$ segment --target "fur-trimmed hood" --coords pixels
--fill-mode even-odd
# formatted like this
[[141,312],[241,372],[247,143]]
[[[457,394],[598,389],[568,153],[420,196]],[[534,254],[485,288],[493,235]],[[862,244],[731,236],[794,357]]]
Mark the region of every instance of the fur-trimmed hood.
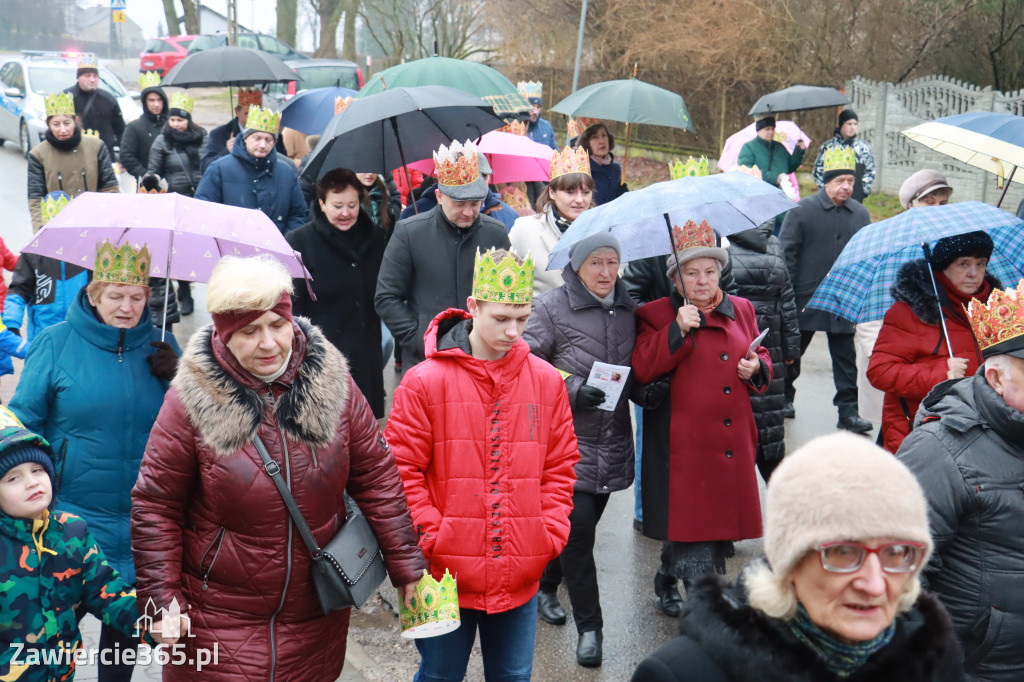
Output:
[[[895,300],[900,301],[908,305],[913,313],[924,323],[937,326],[940,322],[939,308],[929,273],[927,264],[924,258],[905,263],[900,269],[895,282],[889,291]],[[993,289],[1002,287],[1000,280],[987,271],[984,280],[991,285]]]
[[205,445],[213,449],[218,457],[231,454],[250,442],[260,426],[266,410],[272,409],[274,417],[289,439],[307,443],[315,447],[326,447],[332,442],[349,398],[350,373],[346,359],[307,318],[295,317],[292,357],[284,374],[273,382],[274,400],[259,380],[240,368],[210,324],[196,333],[179,361],[177,373],[172,385],[178,392],[186,412]]

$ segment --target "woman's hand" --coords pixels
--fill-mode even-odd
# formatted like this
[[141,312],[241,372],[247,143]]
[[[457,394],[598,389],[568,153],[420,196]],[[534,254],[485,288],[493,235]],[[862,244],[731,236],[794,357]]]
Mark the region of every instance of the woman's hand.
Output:
[[152,628],[149,633],[152,638],[157,644],[172,645],[178,642],[183,635],[188,637],[190,630],[190,622],[186,615],[179,616],[179,620],[176,629],[172,623],[167,633],[163,632],[164,619],[154,619]]
[[700,326],[700,314],[698,308],[690,303],[679,308],[677,313],[676,322],[680,330],[684,336],[691,330]]
[[757,355],[749,351],[747,357],[739,361],[737,368],[737,376],[743,381],[748,381],[760,372],[760,362]]
[[950,357],[947,360],[947,379],[959,379],[964,377],[967,369],[967,360],[962,358]]
[[413,600],[416,587],[419,581],[404,585],[399,588],[399,594],[404,600],[407,609],[412,610],[413,608]]

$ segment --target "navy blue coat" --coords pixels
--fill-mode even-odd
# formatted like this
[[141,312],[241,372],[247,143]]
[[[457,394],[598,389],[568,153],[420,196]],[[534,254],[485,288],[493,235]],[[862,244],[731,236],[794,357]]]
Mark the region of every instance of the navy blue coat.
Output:
[[593,200],[596,206],[610,202],[622,194],[624,190],[621,184],[622,176],[621,166],[613,160],[610,164],[602,165],[591,159],[590,167],[595,186]]

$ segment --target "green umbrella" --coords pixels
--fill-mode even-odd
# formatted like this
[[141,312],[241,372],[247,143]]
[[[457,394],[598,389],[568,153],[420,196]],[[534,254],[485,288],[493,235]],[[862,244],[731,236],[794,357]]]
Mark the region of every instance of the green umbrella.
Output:
[[394,87],[413,87],[427,85],[440,85],[456,88],[479,97],[491,105],[498,115],[528,112],[532,107],[511,82],[495,69],[479,63],[437,56],[433,56],[397,65],[373,75],[359,93],[359,97],[375,94]]
[[598,118],[632,124],[649,124],[683,129],[696,133],[682,96],[644,81],[633,78],[595,83],[579,90],[554,105],[550,110],[568,115]]

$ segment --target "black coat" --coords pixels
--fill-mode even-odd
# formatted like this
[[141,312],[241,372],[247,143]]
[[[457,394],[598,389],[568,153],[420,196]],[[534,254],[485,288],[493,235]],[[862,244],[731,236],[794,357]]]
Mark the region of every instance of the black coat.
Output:
[[963,679],[959,650],[948,615],[933,597],[923,594],[909,613],[896,617],[896,630],[890,643],[874,655],[852,676],[841,678],[830,671],[812,650],[795,638],[783,622],[767,617],[747,604],[742,588],[730,588],[718,576],[707,576],[698,583],[692,597],[688,595],[680,621],[680,636],[640,663],[631,682],[959,682]]
[[796,302],[779,241],[773,235],[774,219],[756,228],[729,236],[732,271],[736,284],[735,293],[753,303],[759,330],[770,329],[762,344],[770,351],[773,367],[773,378],[767,393],[750,396],[758,430],[758,458],[769,463],[780,462],[785,453],[785,431],[782,411],[785,404],[784,387],[786,372],[784,361],[800,358],[800,332],[797,320]]
[[96,130],[112,155],[114,155],[126,128],[118,102],[111,94],[101,89],[97,89],[91,93],[83,93],[80,88],[77,84],[63,91],[72,94],[74,100],[76,113],[80,118],[82,128],[86,130]]
[[[125,169],[134,177],[139,178],[147,173],[150,150],[157,137],[161,134],[163,127],[167,120],[169,104],[163,89],[159,87],[150,87],[144,89],[141,94],[144,111],[143,115],[127,124],[120,142],[120,160]],[[164,107],[160,115],[153,115],[145,109],[146,96],[151,93],[156,93],[163,99]]]
[[346,356],[352,376],[377,418],[384,417],[384,389],[382,371],[381,322],[374,308],[374,298],[379,271],[385,248],[386,234],[375,225],[365,211],[361,211],[356,224],[344,234],[329,223],[317,203],[313,204],[312,221],[285,236],[290,245],[301,253],[303,262],[313,276],[312,289],[318,300],[314,301],[309,296],[305,280],[295,279],[294,312],[307,317],[322,330],[327,339]]
[[241,128],[237,116],[227,123],[211,130],[201,151],[201,159],[200,166],[202,173],[206,172],[210,165],[216,160],[228,154],[227,141],[233,136],[238,137],[241,133]]
[[162,134],[157,137],[152,147],[148,164],[148,172],[166,179],[168,186],[167,191],[190,197],[194,195],[202,176],[200,169],[200,152],[206,133],[203,128],[197,127],[188,131],[184,140],[177,141],[170,136],[181,138],[182,134],[165,126]]

